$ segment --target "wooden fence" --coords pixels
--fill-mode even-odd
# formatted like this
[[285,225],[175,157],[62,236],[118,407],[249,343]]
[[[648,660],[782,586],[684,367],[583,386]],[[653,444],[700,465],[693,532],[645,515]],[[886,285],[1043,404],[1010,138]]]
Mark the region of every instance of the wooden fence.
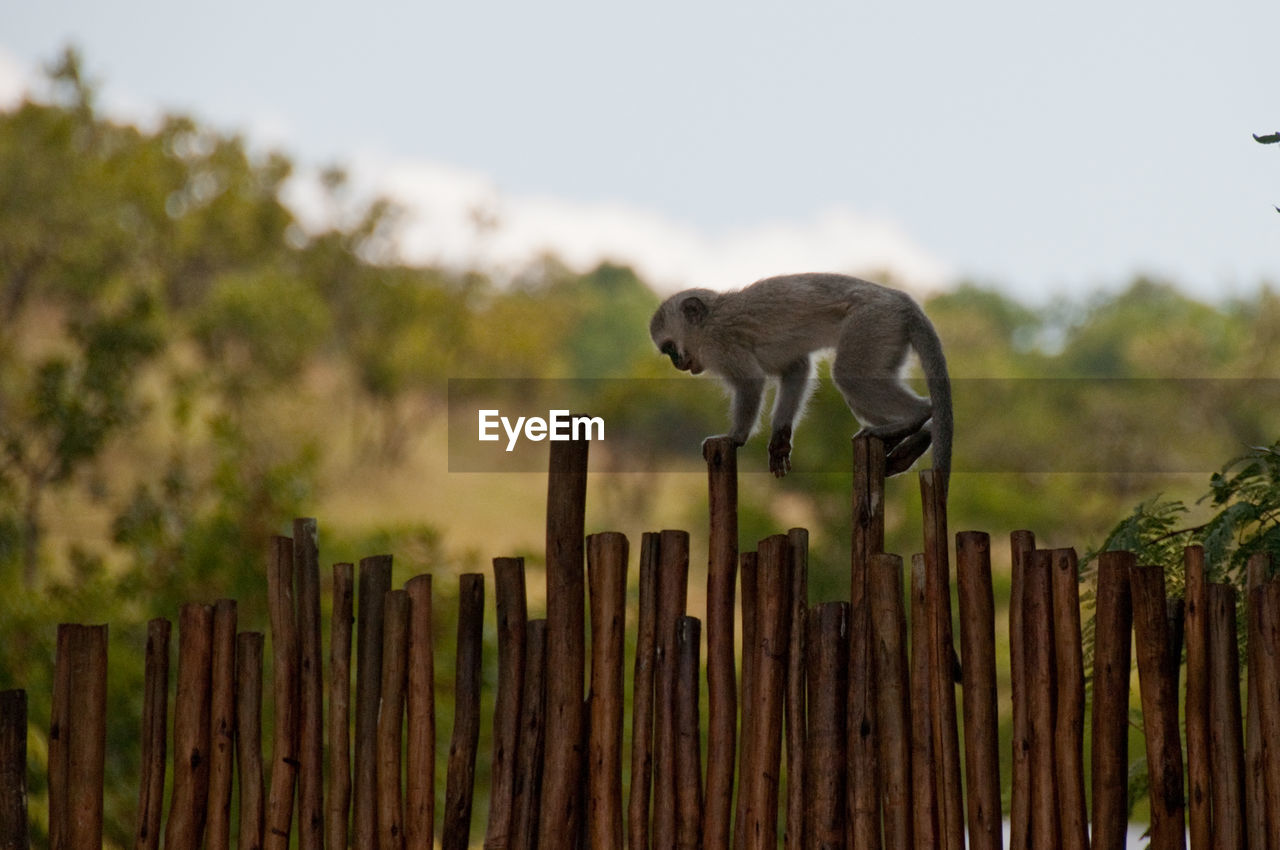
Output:
[[[1120,848],[1127,836],[1131,659],[1136,656],[1150,784],[1152,846],[1203,848],[1280,848],[1280,616],[1280,586],[1263,558],[1250,563],[1248,587],[1248,694],[1241,708],[1235,589],[1206,581],[1201,549],[1186,549],[1186,609],[1169,604],[1159,567],[1139,566],[1128,552],[1104,553],[1097,571],[1091,726],[1091,802],[1085,798],[1085,683],[1075,551],[1039,548],[1027,530],[1011,536],[1012,797],[1002,813],[990,538],[984,532],[960,532],[954,540],[959,617],[952,616],[946,507],[933,471],[920,472],[924,551],[907,561],[884,550],[883,449],[875,439],[854,440],[850,600],[807,605],[807,533],[801,528],[766,538],[751,552],[738,552],[736,453],[727,439],[706,443],[710,512],[705,620],[686,616],[689,535],[681,530],[645,534],[640,542],[638,623],[626,623],[629,541],[619,533],[584,534],[587,443],[552,443],[548,482],[545,619],[529,619],[522,559],[495,558],[498,662],[487,824],[472,824],[480,712],[484,575],[460,576],[452,739],[447,753],[436,753],[431,575],[392,589],[389,556],[333,566],[330,646],[321,647],[321,584],[315,520],[296,520],[291,538],[276,537],[267,560],[273,706],[269,762],[262,757],[264,635],[237,631],[235,601],[185,605],[179,613],[176,683],[169,737],[170,622],[154,619],[148,629],[136,848],[426,848],[465,849],[483,834],[484,848],[823,848],[1000,848],[1007,813],[1013,848]],[[56,848],[101,848],[106,694],[106,626],[61,625],[58,636],[48,760],[51,845]],[[25,693],[0,692],[0,847],[27,847]],[[624,760],[625,629],[636,629],[629,760]],[[447,758],[444,810],[435,811],[434,765]],[[1182,643],[1186,650],[1185,713],[1179,711]],[[704,668],[708,706],[698,706]],[[959,671],[952,622],[959,624]]]

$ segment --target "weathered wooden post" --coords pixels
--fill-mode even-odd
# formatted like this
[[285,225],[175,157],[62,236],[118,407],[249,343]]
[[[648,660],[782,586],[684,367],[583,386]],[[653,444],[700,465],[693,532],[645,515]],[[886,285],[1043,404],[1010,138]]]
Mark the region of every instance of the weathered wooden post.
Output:
[[[299,652],[294,588],[293,540],[278,535],[274,540],[268,571],[268,593],[273,653],[273,694],[274,712],[272,764],[265,816],[264,847],[268,850],[288,850],[293,817],[294,793],[297,772]],[[177,844],[171,846],[198,846],[186,844]]]
[[587,555],[590,592],[591,632],[590,741],[588,751],[588,846],[621,848],[623,839],[622,792],[622,756],[624,697],[624,644],[628,541],[622,533],[606,532],[587,537]]
[[173,733],[174,768],[170,810],[166,828],[165,847],[198,847],[202,844],[206,823],[209,782],[210,728],[210,695],[213,619],[211,606],[190,603],[182,606],[179,618],[179,645]]
[[537,846],[541,802],[541,779],[544,756],[545,717],[546,620],[529,620],[526,627],[525,664],[521,702],[521,742],[517,755],[512,843],[512,850],[531,850]]
[[384,597],[382,671],[376,745],[377,815],[380,850],[400,850],[404,845],[404,822],[401,763],[405,698],[407,678],[407,661],[410,600],[405,590],[388,590]]
[[588,441],[579,440],[551,442],[546,513],[546,598],[547,644],[554,649],[556,663],[546,666],[546,725],[557,733],[546,738],[542,784],[542,809],[539,825],[539,850],[574,850],[582,822],[580,784],[583,756],[585,715],[583,694],[585,670],[584,526]]
[[752,755],[743,762],[749,772],[740,791],[746,798],[747,807],[745,849],[754,850],[776,850],[779,794],[777,780],[781,759],[781,740],[787,649],[789,645],[791,543],[785,535],[776,535],[759,542],[759,592],[756,643],[754,647],[756,717],[750,728],[751,737],[748,742]]
[[27,696],[24,690],[0,690],[0,847],[27,850],[30,845],[27,802]]
[[885,453],[880,438],[862,435],[853,439],[853,467],[850,617],[849,624],[848,762],[847,785],[850,836],[853,846],[877,850],[880,846],[881,825],[875,726],[875,715],[868,576],[870,557],[884,549],[884,497]]
[[515,772],[519,738],[520,704],[523,681],[527,605],[523,557],[502,557],[493,559],[498,637],[498,679],[493,721],[493,753],[490,784],[490,810],[484,845],[487,850],[505,850],[510,844],[513,809]]
[[324,759],[323,754],[324,725],[323,718],[324,691],[321,639],[320,576],[316,518],[298,518],[293,521],[294,556],[299,654],[298,671],[299,708],[298,713],[298,790],[299,850],[324,850],[325,813],[323,798]]
[[919,473],[922,502],[924,533],[931,657],[933,731],[937,768],[940,833],[948,850],[964,850],[964,815],[954,674],[955,654],[951,614],[946,501],[940,471],[926,468]]
[[265,824],[264,774],[261,741],[261,715],[263,686],[262,682],[264,635],[260,632],[244,632],[237,636],[236,654],[237,683],[236,690],[236,756],[239,797],[238,847],[248,850],[262,850]]
[[969,842],[973,850],[998,850],[1002,845],[1001,793],[999,751],[999,730],[994,639],[994,603],[990,556],[990,536],[984,532],[968,531],[959,533],[956,538],[959,609],[963,612],[960,623],[965,761],[968,793],[967,804]]
[[1085,691],[1079,599],[1078,560],[1074,548],[1052,549],[1052,592],[1055,645],[1054,649],[1057,689],[1055,752],[1059,820],[1063,850],[1088,850],[1088,826],[1083,763]]
[[846,812],[847,730],[845,720],[848,668],[848,602],[828,602],[817,605],[810,611],[807,642],[808,722],[807,739],[811,750],[806,761],[805,792],[806,814],[805,836],[812,848],[842,847],[845,843]]
[[790,629],[786,683],[785,710],[786,747],[785,752],[788,779],[784,839],[786,850],[804,850],[804,784],[807,756],[806,733],[806,690],[805,685],[808,600],[808,531],[802,528],[793,528],[787,533],[791,548]]
[[1188,784],[1188,821],[1191,850],[1207,850],[1215,846],[1212,839],[1212,781],[1210,739],[1210,712],[1209,669],[1207,665],[1209,637],[1207,584],[1202,546],[1189,546],[1184,551],[1185,585],[1185,638],[1186,652],[1185,719]]
[[385,595],[391,586],[392,555],[378,555],[364,558],[359,562],[356,628],[356,679],[353,769],[352,846],[378,850],[377,809],[376,791],[377,787],[377,724],[381,685]]
[[332,566],[332,609],[330,625],[330,684],[328,730],[330,786],[326,814],[326,845],[337,850],[348,846],[352,782],[351,769],[350,716],[352,627],[354,620],[354,569],[352,563],[337,563]]
[[1035,546],[1034,534],[1027,530],[1014,530],[1010,536],[1011,560],[1011,592],[1009,610],[1010,673],[1012,708],[1012,777],[1010,797],[1010,850],[1031,850],[1031,732],[1028,714],[1027,686],[1028,680],[1024,623],[1024,600],[1025,570]]
[[480,721],[480,679],[483,646],[484,578],[482,574],[465,574],[460,577],[454,723],[448,763],[442,835],[442,850],[465,850],[469,846],[475,769]]
[[912,823],[912,799],[911,728],[907,655],[907,625],[903,602],[903,562],[900,556],[880,553],[872,556],[869,567],[869,596],[873,643],[872,661],[876,690],[876,708],[884,825],[884,844],[887,850],[908,850],[914,846]]
[[[682,615],[677,622],[675,647],[676,659],[675,717],[676,723],[676,847],[680,850],[698,850],[702,847],[703,812],[701,761],[701,738],[699,726],[699,688],[701,621],[696,618]],[[619,843],[591,842],[591,847],[617,847]],[[621,834],[620,823],[617,832]]]
[[1092,790],[1092,823],[1091,842],[1094,850],[1124,850],[1127,830],[1129,691],[1133,613],[1129,574],[1135,562],[1134,556],[1129,552],[1113,551],[1100,553],[1097,572],[1091,754]]
[[660,535],[659,546],[658,608],[656,626],[656,653],[653,816],[652,834],[654,847],[672,847],[675,843],[677,790],[676,785],[676,733],[674,703],[676,680],[676,659],[675,655],[676,627],[679,619],[686,612],[689,550],[689,534],[682,530],[663,530]]
[[707,465],[710,521],[709,527],[706,635],[707,641],[708,737],[703,850],[728,850],[730,845],[737,717],[736,666],[734,639],[734,615],[738,552],[737,487],[737,447],[729,437],[709,438],[702,446]]
[[1239,674],[1240,670],[1237,635],[1237,593],[1231,584],[1209,583],[1206,590],[1208,630],[1207,667],[1209,674],[1209,740],[1213,780],[1211,784],[1212,806],[1211,847],[1227,850],[1242,850],[1245,845],[1244,750]]
[[325,845],[337,849],[347,846],[349,819],[351,815],[351,627],[355,619],[355,567],[349,563],[334,563],[333,568],[333,611],[329,619],[329,798],[325,818]]
[[138,811],[134,836],[136,850],[156,850],[160,847],[166,767],[169,658],[171,622],[163,618],[155,618],[148,622],[145,656],[144,686]]
[[1026,694],[1031,738],[1031,838],[1033,847],[1059,847],[1061,842],[1057,813],[1054,670],[1054,629],[1051,590],[1052,554],[1050,550],[1036,549],[1025,562],[1023,596],[1023,630],[1027,679]]
[[633,677],[631,776],[628,804],[628,850],[649,850],[650,805],[653,764],[654,691],[658,595],[659,534],[647,531],[642,536],[639,573],[639,602],[636,652]]
[[407,734],[405,808],[405,838],[407,850],[430,850],[434,846],[436,722],[434,698],[434,668],[432,576],[424,574],[411,578],[404,587],[410,599],[407,689],[406,698]]
[[225,850],[230,847],[231,827],[230,821],[235,744],[235,713],[237,603],[230,599],[220,599],[213,606],[210,705],[210,751],[206,843],[207,850]]

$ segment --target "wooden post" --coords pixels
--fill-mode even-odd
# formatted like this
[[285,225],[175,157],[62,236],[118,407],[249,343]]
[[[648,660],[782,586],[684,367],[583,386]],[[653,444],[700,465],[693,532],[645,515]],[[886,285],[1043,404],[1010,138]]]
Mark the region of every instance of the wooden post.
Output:
[[376,773],[379,846],[384,850],[397,850],[404,846],[404,826],[401,767],[402,735],[407,669],[409,614],[409,597],[405,590],[389,590],[384,597],[382,673],[377,731]]
[[871,616],[874,678],[876,683],[876,706],[884,822],[884,845],[887,850],[907,850],[913,846],[912,809],[911,727],[907,657],[906,617],[903,608],[903,562],[900,556],[880,553],[872,556],[869,567],[870,612]]
[[351,673],[350,669],[354,604],[353,564],[337,562],[332,569],[332,609],[330,625],[330,688],[328,726],[330,787],[326,814],[326,845],[334,850],[348,847],[351,797],[350,697],[351,691]]
[[1208,655],[1208,602],[1203,547],[1191,546],[1184,549],[1185,586],[1185,624],[1186,666],[1185,719],[1188,783],[1188,820],[1191,850],[1208,850],[1216,846],[1212,838],[1212,781],[1210,739],[1210,709]]
[[741,791],[747,798],[746,839],[744,847],[750,850],[773,850],[777,847],[778,789],[777,779],[781,758],[781,736],[787,649],[789,645],[791,543],[785,535],[776,535],[759,542],[759,595],[757,615],[757,640],[754,648],[757,704],[757,717],[750,729],[752,737],[748,742],[753,754],[744,761],[750,772]]
[[607,532],[587,537],[587,556],[590,593],[591,629],[591,671],[588,764],[588,836],[590,847],[622,848],[623,836],[622,795],[622,757],[624,698],[624,652],[628,541],[621,533]]
[[[701,739],[699,727],[699,687],[701,623],[697,618],[682,616],[677,620],[675,647],[676,675],[675,701],[676,739],[676,847],[680,850],[699,850],[701,845],[703,814],[701,764]],[[591,847],[619,847],[619,841],[593,841]],[[619,751],[621,742],[619,715],[618,735]],[[615,833],[621,837],[620,819]]]
[[1245,843],[1244,761],[1237,632],[1237,594],[1234,587],[1228,584],[1210,583],[1205,591],[1208,641],[1206,662],[1209,679],[1209,754],[1211,761],[1212,830],[1210,846],[1224,850],[1243,850]]
[[[274,714],[272,764],[266,810],[264,846],[267,850],[288,850],[293,816],[294,788],[297,773],[298,715],[298,664],[299,658],[293,576],[293,544],[291,538],[277,536],[274,540],[271,560],[268,566],[268,594],[273,650],[273,702]],[[179,844],[171,846],[198,846]]]
[[1028,715],[1027,688],[1028,678],[1024,629],[1024,583],[1025,570],[1035,546],[1034,534],[1027,530],[1018,530],[1011,533],[1010,540],[1011,556],[1011,593],[1009,611],[1010,674],[1012,705],[1012,742],[1010,806],[1010,850],[1031,850],[1031,731]]
[[1267,838],[1269,847],[1280,847],[1280,742],[1280,698],[1280,623],[1280,580],[1271,579],[1250,591],[1250,605],[1258,607],[1259,632],[1261,636],[1257,668],[1251,669],[1250,676],[1257,676],[1260,694],[1260,726],[1263,743],[1263,759]]
[[321,641],[319,556],[317,538],[317,521],[313,518],[294,519],[293,527],[299,655],[298,768],[298,792],[299,850],[324,850],[325,811],[323,803],[323,741],[324,735],[323,712],[324,692]]
[[1054,657],[1053,653],[1054,625],[1052,618],[1051,584],[1052,556],[1051,550],[1033,550],[1025,566],[1023,580],[1023,636],[1027,679],[1026,694],[1030,729],[1032,790],[1031,797],[1031,834],[1033,847],[1059,847],[1061,843],[1056,804],[1055,731]]
[[545,734],[545,708],[546,621],[539,619],[526,622],[525,665],[521,703],[521,742],[517,752],[513,824],[511,850],[534,850],[539,830],[541,787],[541,774]]
[[67,749],[70,733],[70,712],[72,689],[72,644],[74,628],[71,624],[59,624],[56,634],[56,648],[47,760],[48,811],[49,819],[49,846],[56,849],[65,846],[68,808],[67,793]]
[[1083,763],[1085,691],[1079,599],[1078,560],[1074,548],[1060,548],[1052,551],[1052,597],[1055,640],[1054,651],[1057,687],[1055,750],[1059,820],[1063,850],[1088,850],[1088,826]]
[[493,559],[498,637],[498,679],[493,721],[493,753],[490,775],[490,810],[484,845],[487,850],[504,850],[510,845],[514,790],[515,768],[518,746],[527,607],[523,558],[500,558]]
[[264,806],[264,777],[261,741],[262,678],[264,635],[259,632],[244,632],[237,636],[236,738],[239,803],[238,847],[247,850],[262,850],[265,819]]
[[[156,850],[160,847],[166,767],[169,658],[171,627],[170,620],[156,617],[148,622],[145,662],[139,793],[139,803],[134,838],[135,850]],[[25,728],[22,737],[25,743]]]
[[405,839],[408,850],[429,850],[433,847],[435,792],[435,745],[436,723],[434,705],[434,684],[432,576],[423,574],[410,579],[404,586],[410,601],[409,618],[406,712],[408,725],[406,763]]
[[[640,560],[638,621],[633,680],[631,774],[628,804],[628,850],[649,850],[649,834],[650,794],[653,769],[654,688],[658,593],[659,534],[647,531],[642,536]],[[716,735],[716,727],[712,726],[711,735]]]
[[231,827],[230,823],[235,743],[235,678],[237,607],[235,600],[221,598],[213,606],[210,709],[210,756],[206,847],[210,850],[225,850],[230,847]]
[[867,577],[870,555],[884,550],[884,491],[885,457],[883,443],[879,438],[862,435],[853,439],[853,470],[850,620],[848,723],[849,736],[847,790],[849,801],[851,841],[854,846],[877,850],[880,846],[880,817],[875,725],[874,690]]
[[1257,553],[1249,559],[1247,566],[1245,595],[1247,636],[1246,643],[1248,678],[1245,749],[1245,808],[1247,845],[1252,848],[1266,847],[1268,843],[1264,751],[1265,746],[1261,721],[1262,682],[1259,675],[1263,662],[1261,657],[1262,641],[1260,610],[1254,603],[1253,591],[1265,582],[1269,562],[1265,553]]
[[926,566],[928,570],[926,586],[930,622],[933,728],[938,771],[939,825],[948,850],[964,850],[964,815],[954,675],[955,654],[951,616],[946,503],[940,470],[926,469],[919,473],[923,513]]
[[8,690],[0,692],[0,847],[15,850],[26,850],[30,845],[27,802],[27,696],[25,690]]
[[[737,722],[736,668],[734,630],[735,589],[738,557],[737,480],[737,447],[729,437],[707,439],[703,445],[704,458],[707,462],[710,523],[709,527],[706,634],[707,639],[708,739],[703,847],[707,850],[728,850],[730,845]],[[641,850],[633,843],[630,850]]]
[[103,784],[105,765],[107,627],[61,624],[58,629],[49,759],[50,846],[77,850],[100,847],[102,842]]
[[747,840],[747,826],[748,804],[747,786],[753,771],[750,761],[752,754],[752,742],[755,738],[756,709],[759,702],[757,690],[756,659],[758,612],[758,552],[740,552],[741,621],[743,629],[740,713],[739,756],[739,773],[734,826],[734,848],[743,848]]
[[657,617],[655,719],[655,754],[653,820],[653,843],[655,847],[672,847],[675,843],[677,789],[676,784],[676,732],[674,706],[676,678],[675,652],[676,624],[686,610],[689,537],[685,531],[663,530],[660,537],[659,548],[660,565],[658,583],[659,604]]
[[454,723],[448,763],[442,842],[442,850],[465,850],[469,845],[475,770],[480,720],[480,677],[482,662],[482,645],[484,602],[484,578],[482,574],[465,574],[460,577]]
[[179,617],[179,645],[173,733],[174,745],[174,770],[170,809],[165,836],[165,847],[201,847],[206,823],[209,781],[210,735],[210,694],[213,624],[212,607],[193,603],[182,606]]
[[924,554],[918,553],[912,556],[910,624],[910,675],[912,728],[913,833],[918,847],[940,847],[939,828],[938,791],[935,779],[937,766],[931,720],[932,714],[930,621],[928,616],[927,571]]
[[967,804],[969,839],[972,850],[1000,850],[1002,843],[1001,794],[999,752],[999,728],[994,640],[994,607],[989,534],[967,530],[956,535],[957,576],[960,623],[965,763],[968,794]]
[[807,738],[811,749],[807,759],[805,783],[806,815],[805,835],[811,848],[843,847],[845,843],[847,746],[845,715],[848,667],[848,602],[829,602],[814,606],[808,619],[809,636],[807,641],[808,725]]
[[793,528],[787,533],[791,548],[790,637],[786,682],[785,717],[786,741],[787,798],[784,839],[786,850],[804,850],[804,783],[806,751],[805,660],[806,652],[808,533],[804,528]]
[[1091,763],[1092,785],[1092,823],[1091,842],[1094,850],[1123,850],[1126,840],[1127,824],[1129,701],[1131,638],[1133,615],[1129,573],[1135,562],[1134,556],[1127,552],[1114,551],[1100,553],[1097,575],[1093,685]]
[[352,846],[368,850],[378,850],[377,810],[376,806],[377,768],[376,758],[378,710],[380,695],[383,642],[385,594],[391,587],[392,555],[364,557],[359,564],[356,629],[357,633],[357,659],[356,678],[353,774]]
[[72,722],[67,757],[67,791],[68,811],[67,850],[96,850],[102,845],[106,730],[108,629],[106,625],[91,626],[78,626],[73,644],[72,680]]
[[1150,786],[1152,846],[1160,850],[1185,847],[1185,825],[1182,758],[1179,736],[1177,687],[1173,677],[1174,664],[1171,658],[1163,568],[1156,566],[1136,566],[1130,570],[1136,656],[1138,665]]
[[554,649],[556,663],[547,665],[546,700],[546,724],[557,733],[546,738],[539,837],[539,850],[573,850],[582,822],[580,780],[583,762],[585,649],[584,526],[588,441],[563,441],[550,443],[550,450],[546,520],[546,584],[547,644]]

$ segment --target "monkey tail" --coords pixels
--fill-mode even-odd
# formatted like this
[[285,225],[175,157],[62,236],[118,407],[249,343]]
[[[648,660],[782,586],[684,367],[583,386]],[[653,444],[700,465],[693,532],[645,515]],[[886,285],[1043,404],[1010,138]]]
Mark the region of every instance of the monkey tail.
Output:
[[954,432],[951,388],[947,366],[941,343],[934,327],[922,310],[917,309],[916,318],[909,332],[909,341],[920,359],[925,376],[932,407],[931,435],[933,465],[941,473],[944,499],[949,489],[952,441]]

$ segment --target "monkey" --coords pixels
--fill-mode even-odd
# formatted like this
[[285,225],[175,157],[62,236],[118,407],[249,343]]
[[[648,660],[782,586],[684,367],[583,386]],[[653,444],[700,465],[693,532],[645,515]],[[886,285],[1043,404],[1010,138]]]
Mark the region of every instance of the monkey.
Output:
[[[932,443],[934,464],[941,473],[944,497],[948,488],[953,428],[950,380],[939,336],[919,304],[904,292],[847,275],[825,272],[768,277],[739,290],[720,293],[707,289],[688,289],[672,295],[657,308],[650,322],[650,339],[677,369],[696,375],[705,371],[721,378],[732,391],[730,439],[743,446],[758,423],[766,380],[775,379],[778,387],[771,417],[772,434],[768,447],[770,471],[780,479],[791,470],[792,435],[814,386],[815,354],[834,348],[830,376],[862,428],[858,433],[881,437],[887,449],[886,474],[904,473]],[[910,347],[918,354],[930,397],[920,397],[905,384],[901,374]]]

